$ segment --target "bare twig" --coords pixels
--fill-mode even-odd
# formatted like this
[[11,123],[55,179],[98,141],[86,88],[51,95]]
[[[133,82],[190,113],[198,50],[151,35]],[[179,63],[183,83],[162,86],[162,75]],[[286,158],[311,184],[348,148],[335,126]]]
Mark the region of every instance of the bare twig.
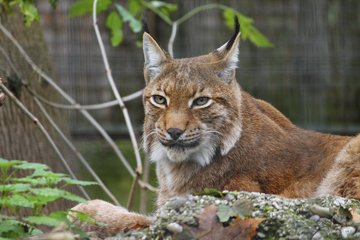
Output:
[[[140,201],[139,212],[145,214],[147,211],[148,195],[147,188],[142,188],[140,194]],[[145,182],[149,182],[150,168],[150,161],[145,159],[144,166],[144,171],[142,179]]]
[[[64,97],[66,101],[73,105],[77,105],[81,106],[80,104],[76,103],[76,101],[57,85],[54,80],[39,68],[32,60],[15,38],[12,35],[0,22],[0,29],[9,40],[16,46],[20,53],[24,58],[27,62],[33,69],[36,72],[48,83],[62,96]],[[120,150],[115,143],[101,126],[87,111],[83,109],[79,109],[79,112],[98,130],[108,144],[112,147],[114,151],[126,168],[131,176],[134,177],[136,174],[127,162],[125,158]],[[141,188],[145,188],[156,193],[158,189],[146,182],[139,180],[138,182]]]
[[[66,101],[73,105],[80,105],[69,95],[55,83],[55,81],[39,68],[32,60],[19,43],[7,29],[0,23],[0,29],[9,40],[16,46],[20,53],[31,67],[48,83],[62,96],[64,97]],[[113,149],[132,177],[135,177],[135,173],[120,150],[115,143],[108,134],[103,128],[89,113],[89,112],[83,109],[79,109],[80,113],[98,130],[103,137]]]
[[97,0],[94,0],[93,5],[93,24],[95,32],[99,45],[104,64],[108,80],[110,84],[112,90],[114,94],[123,113],[124,118],[126,123],[134,151],[137,164],[136,172],[139,174],[142,174],[142,163],[137,141],[127,109],[123,102],[115,84],[111,71],[103,42],[101,36],[97,23]]
[[[229,10],[233,10],[233,9],[225,5],[217,3],[209,3],[211,4],[207,4],[199,6],[193,9],[187,13],[183,16],[174,21],[168,21],[168,19],[161,18],[166,22],[166,23],[172,27],[172,30],[171,35],[168,42],[168,50],[170,55],[173,56],[173,46],[176,36],[178,26],[192,17],[200,12],[207,10],[214,9]],[[151,7],[150,9],[156,13]]]
[[[119,206],[120,206],[120,204],[117,200],[116,198],[105,185],[101,179],[100,179],[96,173],[88,163],[83,156],[61,130],[48,113],[40,101],[35,97],[34,96],[34,100],[38,106],[53,127],[55,129],[65,142],[75,154],[88,171],[93,177],[99,185],[101,188],[113,202],[115,204]],[[29,89],[28,85],[26,89]]]
[[[45,136],[49,143],[61,160],[66,169],[69,173],[73,179],[77,180],[76,176],[73,172],[65,159],[58,148],[53,140],[50,135],[45,128],[37,118],[19,101],[3,83],[1,79],[0,80],[0,87],[3,92],[10,98],[10,100],[14,102],[20,110],[24,112],[24,114],[32,120],[34,124],[36,124]],[[89,200],[90,198],[82,186],[78,186],[78,187],[84,196]]]
[[132,185],[130,191],[128,199],[127,208],[129,210],[131,209],[134,197],[137,184],[140,175],[137,173],[135,177],[133,179]]
[[[108,189],[97,175],[95,172],[87,162],[83,156],[61,130],[57,125],[52,118],[48,113],[39,100],[35,97],[36,92],[30,88],[30,87],[27,83],[23,81],[23,84],[29,92],[31,94],[34,96],[34,99],[38,106],[50,123],[63,139],[66,143],[78,157],[85,167],[98,183],[99,185],[108,196],[115,204],[120,205],[116,198],[113,195]],[[5,50],[0,46],[0,51],[4,56],[6,60],[12,69],[16,74],[19,74],[15,66],[12,62],[10,58],[7,54]],[[3,93],[0,93],[0,106],[1,104],[1,94]]]
[[[108,102],[101,103],[99,104],[85,105],[73,104],[75,105],[62,104],[50,101],[41,96],[35,92],[31,93],[42,102],[48,105],[56,108],[72,110],[78,110],[82,109],[87,110],[96,110],[103,109],[111,107],[118,105],[118,101],[117,100],[113,100]],[[136,92],[122,98],[125,101],[123,102],[130,101],[139,97],[142,96],[143,90],[140,90]]]
[[173,51],[173,47],[174,41],[176,37],[177,29],[178,24],[175,22],[173,23],[172,24],[172,29],[170,38],[168,44],[168,51],[170,55],[170,56],[174,57]]

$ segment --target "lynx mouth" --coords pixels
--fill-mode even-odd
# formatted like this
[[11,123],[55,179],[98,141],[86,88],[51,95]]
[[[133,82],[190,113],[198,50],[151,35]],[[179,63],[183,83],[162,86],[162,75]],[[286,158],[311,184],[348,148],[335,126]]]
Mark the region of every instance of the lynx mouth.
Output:
[[179,150],[184,150],[192,148],[194,148],[200,145],[200,141],[198,140],[196,141],[189,142],[181,141],[160,141],[161,144],[166,147],[170,149]]

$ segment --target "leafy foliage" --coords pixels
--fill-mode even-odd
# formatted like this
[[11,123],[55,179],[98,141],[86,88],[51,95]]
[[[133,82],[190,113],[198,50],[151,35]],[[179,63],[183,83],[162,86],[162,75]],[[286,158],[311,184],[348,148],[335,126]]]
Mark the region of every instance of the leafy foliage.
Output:
[[225,20],[226,25],[231,29],[233,28],[234,21],[234,17],[236,16],[238,17],[241,31],[242,37],[245,40],[249,38],[252,43],[259,47],[273,47],[273,44],[257,29],[253,26],[254,20],[250,18],[245,16],[237,11],[232,9],[225,9],[223,13]]
[[[123,33],[125,25],[124,23],[128,23],[131,30],[135,34],[141,33],[142,25],[140,20],[146,11],[151,11],[168,24],[171,25],[175,23],[179,24],[178,20],[172,20],[171,14],[178,10],[177,4],[169,3],[163,1],[131,0],[127,1],[127,6],[124,6],[112,0],[98,0],[96,8],[98,14],[103,12],[107,15],[106,20],[106,26],[110,32],[110,39],[113,46],[117,46],[123,42]],[[222,10],[226,25],[233,29],[233,20],[235,15],[238,16],[243,40],[249,39],[254,44],[259,47],[273,47],[273,44],[258,29],[254,27],[254,20],[231,8],[221,4],[213,4],[209,3],[198,7],[194,9],[179,19],[189,18],[198,12],[208,9],[215,8]],[[25,24],[29,26],[35,21],[39,20],[39,14],[34,0],[0,0],[0,11],[11,12],[17,10],[23,15]],[[88,14],[92,14],[94,0],[78,0],[70,5],[69,15],[73,17],[78,16],[83,16]],[[56,0],[48,0],[50,5],[55,9],[58,1]]]
[[[53,173],[47,165],[36,163],[30,163],[25,161],[13,160],[11,161],[0,158],[0,212],[6,212],[12,216],[4,215],[0,215],[0,238],[19,238],[29,236],[40,233],[39,227],[43,225],[52,227],[62,224],[67,224],[70,228],[74,228],[68,220],[66,212],[54,212],[46,215],[43,210],[48,204],[60,199],[65,199],[76,202],[85,202],[82,198],[63,189],[67,186],[74,185],[86,186],[96,184],[93,182],[74,180],[65,174]],[[24,218],[24,208],[29,212]],[[23,177],[17,177],[20,172]]]
[[[94,12],[93,11],[93,4],[94,0],[78,0],[78,1],[72,4],[69,11],[70,16],[82,16],[86,14]],[[111,4],[112,1],[110,0],[98,0],[97,5],[97,14],[104,11],[108,9]]]
[[[3,11],[10,13],[17,10],[23,15],[25,26],[30,26],[34,21],[38,21],[39,19],[39,14],[34,0],[0,0],[0,13]],[[57,0],[49,0],[49,3],[52,7],[54,9],[56,8]]]
[[[188,19],[194,14],[190,12],[177,20],[172,20],[171,14],[178,10],[178,6],[172,3],[168,3],[164,1],[159,1],[131,0],[127,1],[127,7],[110,0],[98,0],[97,12],[107,12],[106,25],[110,32],[112,45],[117,46],[123,42],[123,30],[125,26],[123,23],[128,23],[132,32],[135,34],[141,33],[141,17],[145,15],[144,11],[151,11],[168,24],[171,25],[175,23],[179,24],[179,19]],[[227,6],[219,4],[204,4],[191,11],[196,12],[212,8],[222,9],[226,25],[232,29],[234,22],[234,15],[238,16],[243,40],[248,39],[258,47],[273,47],[273,45],[258,29],[253,26],[254,20]],[[70,9],[70,16],[81,16],[92,12],[93,0],[78,0],[77,2],[73,3]]]

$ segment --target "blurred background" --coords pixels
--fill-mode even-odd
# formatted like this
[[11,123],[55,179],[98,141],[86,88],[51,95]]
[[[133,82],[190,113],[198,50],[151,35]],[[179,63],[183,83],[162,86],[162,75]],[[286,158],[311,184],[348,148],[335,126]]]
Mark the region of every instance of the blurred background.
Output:
[[[212,1],[198,0],[196,1],[169,1],[178,5],[178,10],[172,14],[172,19],[176,19],[198,6],[215,2],[227,5],[255,20],[254,24],[273,44],[273,48],[259,48],[249,41],[240,41],[240,63],[237,72],[237,80],[243,88],[257,98],[263,99],[271,103],[292,121],[303,128],[332,133],[353,135],[360,132],[360,0],[272,0]],[[49,58],[53,71],[53,76],[64,89],[81,104],[93,104],[113,100],[114,96],[108,83],[100,52],[93,28],[91,16],[69,17],[69,7],[73,1],[59,1],[56,11],[53,11],[46,0],[42,0],[37,2],[40,8],[41,24],[48,48]],[[107,185],[120,199],[121,204],[126,202],[131,182],[131,178],[108,146],[90,124],[76,111],[63,110],[63,116],[70,120],[70,133],[76,144]],[[225,26],[222,11],[214,9],[199,13],[180,25],[174,45],[174,56],[179,58],[207,54],[222,45],[230,38],[232,31]],[[141,39],[130,32],[129,26],[125,26],[123,43],[117,47],[111,47],[108,31],[104,27],[105,19],[100,16],[99,24],[116,84],[123,97],[144,88],[143,72],[143,50],[136,43]],[[121,110],[118,106],[91,112],[117,142],[135,168],[135,162]],[[155,15],[148,14],[147,18],[151,33],[165,50],[171,33],[171,28]],[[138,136],[141,139],[143,113],[141,97],[126,104]],[[90,195],[94,198],[107,198],[95,187]],[[150,180],[156,185],[153,171]],[[83,178],[91,178],[83,171]],[[152,205],[153,195],[147,201]]]
[[[360,129],[360,2],[355,0],[292,0],[256,1],[252,0],[232,1],[176,1],[178,10],[172,19],[176,19],[198,6],[213,2],[217,2],[228,5],[254,19],[256,27],[274,44],[274,48],[260,48],[248,41],[242,41],[240,47],[240,63],[236,78],[243,88],[254,96],[266,100],[272,104],[299,126],[309,129],[340,134],[357,134]],[[42,24],[55,74],[60,84],[78,101],[83,104],[92,104],[115,99],[107,81],[97,41],[93,29],[91,16],[68,17],[68,9],[71,1],[60,1],[57,9],[54,13],[47,3],[42,11]],[[215,9],[199,13],[180,26],[174,46],[174,56],[180,58],[206,54],[222,45],[230,38],[232,31],[225,26],[221,11]],[[115,158],[110,148],[104,143],[91,125],[77,112],[69,112],[71,134],[99,174],[109,186],[115,193],[126,192],[121,190],[129,187],[131,183],[123,179],[129,175],[124,171],[120,171],[123,167]],[[128,29],[122,44],[115,48],[111,46],[107,30],[103,28],[103,36],[113,74],[120,92],[124,96],[144,88],[143,72],[143,51],[133,43],[138,40]],[[134,159],[121,112],[118,107],[92,112],[111,135],[120,140],[119,145],[130,159]],[[158,18],[150,16],[148,22],[152,34],[165,50],[171,33],[171,28]],[[141,97],[127,104],[128,109],[139,137],[142,130],[143,115]],[[104,27],[104,19],[98,24]]]

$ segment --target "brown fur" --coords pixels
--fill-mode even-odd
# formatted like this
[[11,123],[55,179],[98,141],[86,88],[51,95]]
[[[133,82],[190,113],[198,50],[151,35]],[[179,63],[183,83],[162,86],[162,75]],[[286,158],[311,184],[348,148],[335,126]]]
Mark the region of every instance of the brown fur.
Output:
[[[144,93],[145,118],[144,127],[144,146],[152,161],[156,162],[159,185],[158,204],[160,206],[171,197],[200,191],[207,187],[215,188],[220,190],[251,191],[282,195],[293,198],[311,197],[329,194],[352,198],[360,199],[360,134],[356,137],[347,137],[325,134],[304,130],[297,127],[269,103],[256,99],[241,89],[235,79],[235,69],[237,60],[239,35],[229,50],[224,46],[207,55],[188,59],[173,59],[158,46],[151,36],[145,33],[144,39],[145,66],[144,71],[146,86]],[[136,225],[145,225],[150,222],[149,218],[129,212],[107,203],[96,200],[74,208],[93,216],[97,219],[109,223],[108,230],[114,232]],[[176,129],[182,133],[178,140],[172,137],[168,129]],[[199,97],[207,97],[211,100],[200,106],[194,104]],[[85,230],[92,231],[91,226],[85,226]],[[96,229],[103,233],[103,229]]]
[[[201,191],[205,186],[223,190],[237,190],[254,191],[281,195],[289,197],[309,197],[324,194],[334,194],[359,199],[360,187],[360,162],[359,157],[360,149],[360,136],[353,138],[319,133],[298,128],[270,104],[264,101],[256,99],[241,89],[234,78],[235,72],[231,65],[235,58],[239,36],[229,51],[223,48],[204,56],[185,59],[173,59],[163,52],[149,35],[144,34],[144,43],[154,46],[150,54],[159,56],[155,65],[157,72],[149,77],[147,62],[145,64],[145,77],[147,84],[144,93],[145,116],[144,131],[145,147],[156,163],[160,190],[158,204],[163,204],[169,197]],[[182,129],[189,140],[196,134],[201,135],[200,141],[204,141],[203,132],[209,127],[222,133],[211,135],[211,142],[217,149],[207,164],[199,164],[194,154],[181,159],[181,150],[176,154],[165,154],[167,147],[159,147],[158,141],[173,142],[166,133],[169,128]],[[210,106],[203,109],[192,109],[187,102],[195,96],[209,96],[214,101]],[[232,137],[236,129],[241,129],[241,135],[228,152],[222,153],[222,144]],[[170,103],[166,106],[156,106],[151,101],[152,95],[164,95]],[[336,158],[346,145],[345,157],[335,162]],[[335,181],[331,181],[331,174],[335,170],[337,175]],[[354,139],[351,147],[347,145],[351,139]],[[226,71],[225,78],[220,71]]]

